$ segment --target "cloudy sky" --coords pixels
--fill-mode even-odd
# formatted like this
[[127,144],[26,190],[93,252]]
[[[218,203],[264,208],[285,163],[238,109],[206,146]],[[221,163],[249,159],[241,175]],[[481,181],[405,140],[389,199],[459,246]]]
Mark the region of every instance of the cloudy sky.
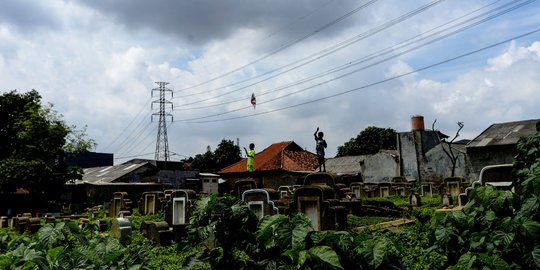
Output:
[[[314,153],[313,133],[318,126],[324,131],[328,144],[327,157],[334,156],[338,147],[370,125],[401,131],[410,131],[410,117],[423,114],[428,129],[436,119],[436,128],[452,136],[457,129],[457,122],[465,122],[459,139],[472,139],[493,123],[540,118],[540,8],[538,1],[386,0],[297,0],[186,0],[182,1],[162,0],[93,0],[81,1],[59,0],[34,1],[24,0],[2,0],[0,6],[0,92],[38,90],[46,103],[52,103],[66,122],[80,129],[86,126],[88,136],[97,142],[96,152],[114,153],[116,165],[130,158],[154,158],[159,118],[159,94],[157,82],[167,82],[166,101],[168,143],[172,161],[205,152],[208,145],[213,150],[222,139],[238,140],[242,147],[254,142],[258,152],[276,142],[292,140]],[[253,93],[258,103],[255,108],[249,102]]]

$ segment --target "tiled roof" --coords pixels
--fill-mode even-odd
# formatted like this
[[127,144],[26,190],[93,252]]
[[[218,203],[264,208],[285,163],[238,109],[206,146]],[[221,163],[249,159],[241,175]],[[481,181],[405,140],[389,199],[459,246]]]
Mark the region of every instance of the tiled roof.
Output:
[[[292,171],[312,171],[318,164],[316,155],[310,152],[304,150],[293,141],[286,141],[273,144],[255,155],[254,167],[255,171],[283,170]],[[223,169],[218,173],[229,173],[246,172],[247,168],[247,159],[244,159]]]
[[485,130],[478,136],[467,144],[467,148],[472,147],[479,147],[499,145],[507,145],[516,144],[519,138],[523,136],[528,136],[532,135],[536,133],[536,124],[540,119],[535,119],[531,120],[519,121],[512,122],[493,124]]

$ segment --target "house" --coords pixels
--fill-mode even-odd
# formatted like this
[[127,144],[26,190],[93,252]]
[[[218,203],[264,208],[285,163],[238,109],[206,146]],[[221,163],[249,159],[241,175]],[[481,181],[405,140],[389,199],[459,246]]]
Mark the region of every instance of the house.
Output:
[[[463,177],[468,175],[468,171],[469,169],[467,165],[468,159],[466,153],[465,144],[457,142],[450,144],[442,143],[429,150],[426,154],[426,162],[425,166],[421,166],[422,182],[431,182],[436,184],[440,184],[444,178],[458,176]],[[451,152],[456,158],[456,162],[453,175],[452,172],[453,165],[451,160],[447,153]]]
[[493,124],[466,145],[466,151],[469,158],[470,168],[469,179],[477,180],[480,172],[482,168],[489,165],[506,164],[513,163],[515,157],[517,153],[517,142],[520,137],[534,135],[536,132],[536,125],[540,119],[527,120]]
[[430,130],[426,130],[424,127],[424,117],[416,115],[411,117],[411,131],[407,132],[399,132],[397,138],[397,145],[401,164],[400,175],[406,177],[408,181],[423,181],[425,178],[430,176],[430,167],[432,166],[428,161],[426,154],[433,148],[439,145],[439,138],[441,139],[448,138],[448,136],[438,131]]
[[244,159],[225,168],[217,173],[227,180],[230,190],[232,190],[236,181],[251,178],[256,180],[257,188],[269,188],[277,190],[281,186],[287,185],[290,186],[296,185],[302,178],[313,171],[318,166],[317,156],[314,154],[305,150],[293,141],[286,141],[273,144],[255,155],[254,172],[247,172],[247,159]]

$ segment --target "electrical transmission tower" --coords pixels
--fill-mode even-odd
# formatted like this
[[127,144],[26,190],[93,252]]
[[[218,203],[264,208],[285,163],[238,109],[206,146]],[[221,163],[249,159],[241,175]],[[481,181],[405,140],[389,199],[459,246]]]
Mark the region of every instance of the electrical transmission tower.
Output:
[[154,92],[159,90],[159,99],[152,101],[152,111],[154,108],[154,104],[159,102],[159,113],[153,113],[151,116],[151,122],[154,116],[159,115],[159,121],[157,137],[156,143],[155,158],[156,161],[160,160],[169,161],[169,151],[167,134],[166,119],[169,115],[171,117],[171,121],[173,121],[173,115],[165,111],[166,107],[169,103],[172,111],[173,107],[173,103],[165,99],[166,93],[170,92],[172,98],[174,92],[166,87],[166,85],[170,83],[166,82],[156,82],[160,87],[152,89],[152,97],[154,96]]

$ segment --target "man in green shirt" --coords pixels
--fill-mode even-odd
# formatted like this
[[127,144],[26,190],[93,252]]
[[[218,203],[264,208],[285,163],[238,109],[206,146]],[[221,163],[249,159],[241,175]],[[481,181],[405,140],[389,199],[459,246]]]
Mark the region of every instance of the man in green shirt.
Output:
[[244,147],[247,157],[247,171],[249,172],[253,172],[254,170],[254,164],[255,152],[254,148],[255,146],[252,142],[249,146],[249,151]]

